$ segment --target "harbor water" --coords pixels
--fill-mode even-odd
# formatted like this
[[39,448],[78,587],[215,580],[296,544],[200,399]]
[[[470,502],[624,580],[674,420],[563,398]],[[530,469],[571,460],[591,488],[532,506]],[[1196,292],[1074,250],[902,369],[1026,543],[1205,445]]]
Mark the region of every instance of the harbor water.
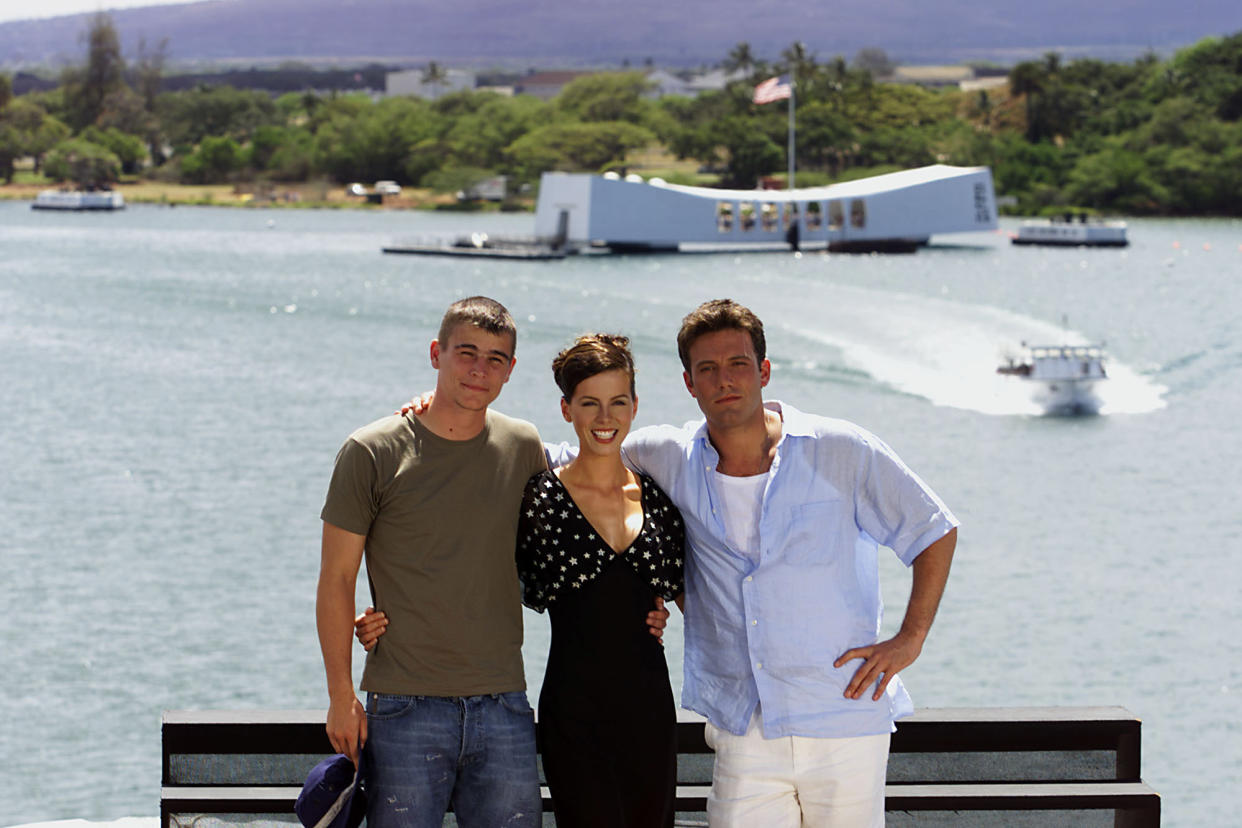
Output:
[[[673,339],[681,316],[704,299],[729,295],[765,319],[773,373],[767,396],[862,424],[882,437],[940,493],[963,522],[958,553],[939,617],[920,659],[902,675],[918,706],[1122,705],[1143,719],[1143,776],[1163,797],[1165,825],[1227,825],[1242,803],[1242,506],[1242,441],[1235,428],[1242,396],[1242,222],[1134,220],[1127,250],[1019,248],[1000,233],[938,240],[913,256],[747,254],[575,257],[549,263],[382,255],[380,247],[410,236],[529,233],[533,217],[390,212],[135,207],[107,216],[35,213],[25,203],[0,203],[0,525],[0,757],[0,826],[75,818],[106,820],[158,814],[160,714],[164,709],[323,708],[327,699],[313,621],[321,506],[335,453],[346,435],[434,383],[427,348],[447,304],[479,292],[502,300],[519,320],[518,365],[496,408],[536,423],[546,440],[573,438],[559,413],[549,360],[576,332],[601,329],[630,335],[638,361],[639,424],[687,421],[698,414],[682,383]],[[994,368],[1022,343],[1105,341],[1109,357],[1100,416],[1041,417],[1020,379],[998,376]],[[527,612],[525,655],[532,702],[538,693],[548,638],[547,618]],[[887,629],[899,625],[910,575],[890,554],[883,562]],[[676,612],[665,641],[675,683],[681,685],[681,627]]]

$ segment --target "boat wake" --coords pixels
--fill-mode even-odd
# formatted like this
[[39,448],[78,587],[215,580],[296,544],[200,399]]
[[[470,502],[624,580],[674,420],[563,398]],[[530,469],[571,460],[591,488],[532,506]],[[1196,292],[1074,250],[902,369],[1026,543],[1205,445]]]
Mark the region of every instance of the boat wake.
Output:
[[[1056,325],[998,309],[908,295],[882,294],[850,289],[849,301],[835,303],[813,327],[790,323],[787,327],[795,334],[832,347],[847,370],[859,372],[899,392],[923,397],[936,405],[964,409],[991,415],[1038,415],[1046,413],[1035,398],[1032,384],[1019,378],[996,374],[997,365],[1021,351],[1021,342],[1041,343],[1088,344],[1087,337]],[[1150,412],[1164,407],[1166,389],[1109,354],[1105,364],[1109,378],[1095,386],[1102,414],[1130,414]]]

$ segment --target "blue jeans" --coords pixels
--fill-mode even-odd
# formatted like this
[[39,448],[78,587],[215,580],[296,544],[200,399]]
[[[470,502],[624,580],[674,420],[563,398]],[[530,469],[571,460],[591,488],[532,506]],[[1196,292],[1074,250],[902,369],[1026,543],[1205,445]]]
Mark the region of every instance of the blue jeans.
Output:
[[440,828],[451,802],[460,828],[533,828],[542,824],[541,803],[536,764],[534,714],[522,690],[500,694],[463,697],[402,696],[369,693],[367,699],[368,736],[365,747],[370,772],[367,828]]

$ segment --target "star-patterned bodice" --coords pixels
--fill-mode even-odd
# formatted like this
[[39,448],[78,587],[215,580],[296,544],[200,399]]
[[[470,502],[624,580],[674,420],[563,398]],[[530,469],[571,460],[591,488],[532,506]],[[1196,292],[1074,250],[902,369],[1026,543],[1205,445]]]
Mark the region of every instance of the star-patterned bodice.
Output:
[[531,608],[541,612],[562,593],[583,589],[615,562],[628,564],[656,595],[670,600],[680,594],[683,587],[684,526],[679,511],[650,477],[639,475],[644,520],[639,534],[625,550],[612,550],[582,513],[564,486],[552,471],[543,471],[528,480],[520,515],[516,556],[518,571],[523,587],[523,602]]

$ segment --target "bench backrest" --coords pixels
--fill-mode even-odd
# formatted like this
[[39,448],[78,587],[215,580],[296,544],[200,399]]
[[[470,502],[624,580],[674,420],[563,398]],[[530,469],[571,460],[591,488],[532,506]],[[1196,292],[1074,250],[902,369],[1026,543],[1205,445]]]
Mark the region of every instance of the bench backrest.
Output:
[[[1140,721],[1122,707],[1094,708],[972,708],[924,709],[899,722],[890,745],[889,784],[922,784],[946,782],[1040,782],[1138,781],[1140,777]],[[168,711],[163,716],[163,785],[300,785],[311,767],[332,751],[324,731],[324,710],[291,711]],[[705,743],[701,716],[679,710],[678,733],[678,781],[682,784],[710,783],[712,753]]]

